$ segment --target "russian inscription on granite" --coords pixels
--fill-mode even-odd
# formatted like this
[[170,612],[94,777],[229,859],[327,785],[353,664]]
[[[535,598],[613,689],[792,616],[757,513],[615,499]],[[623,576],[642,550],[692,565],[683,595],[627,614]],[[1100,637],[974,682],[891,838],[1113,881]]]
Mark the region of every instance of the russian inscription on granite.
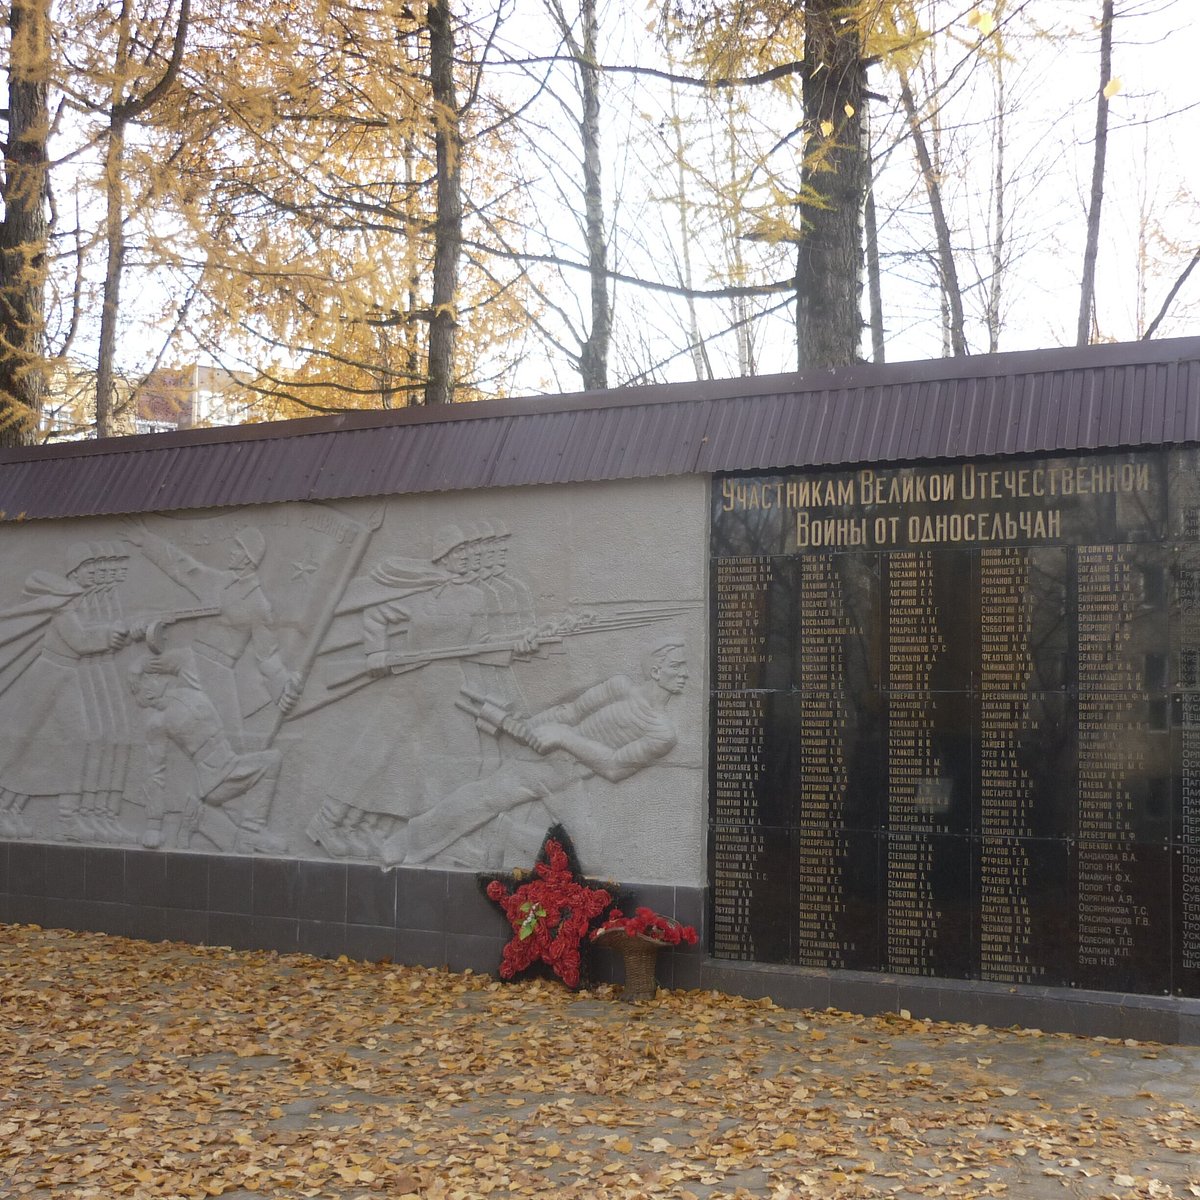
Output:
[[1124,991],[1200,995],[1200,452],[1185,448],[1015,462],[979,462],[717,479],[713,491],[714,744],[711,818],[717,955],[835,968]]

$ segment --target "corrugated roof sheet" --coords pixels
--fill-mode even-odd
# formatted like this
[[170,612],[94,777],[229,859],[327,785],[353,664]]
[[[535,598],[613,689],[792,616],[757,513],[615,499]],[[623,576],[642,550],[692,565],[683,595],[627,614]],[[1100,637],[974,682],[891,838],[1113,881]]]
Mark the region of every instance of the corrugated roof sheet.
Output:
[[1200,440],[1200,338],[873,366],[690,385],[666,385],[539,399],[496,401],[438,409],[357,412],[303,420],[0,451],[0,517],[6,520],[84,516],[493,487],[705,473],[994,456],[1139,446]]

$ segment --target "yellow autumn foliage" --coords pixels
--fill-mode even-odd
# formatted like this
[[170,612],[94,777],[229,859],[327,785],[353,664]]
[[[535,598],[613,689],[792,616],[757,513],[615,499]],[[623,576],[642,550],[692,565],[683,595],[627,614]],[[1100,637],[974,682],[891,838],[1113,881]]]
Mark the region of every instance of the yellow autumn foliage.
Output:
[[[288,6],[284,20],[277,5],[254,0],[219,7],[215,2],[198,20],[186,78],[168,118],[157,124],[137,152],[136,169],[155,181],[158,208],[148,244],[194,279],[200,297],[190,316],[191,333],[217,361],[270,362],[258,375],[265,415],[280,416],[348,407],[400,406],[419,396],[424,380],[434,228],[434,130],[447,119],[429,94],[426,30],[415,7],[386,0],[366,7],[348,0],[305,0]],[[491,265],[481,271],[468,254],[462,261],[458,304],[462,399],[504,390],[507,342],[528,301],[518,273]],[[489,121],[480,101],[463,115],[467,218],[487,205],[490,226],[504,228],[518,207],[496,165],[506,162],[501,132],[478,133]],[[157,168],[170,155],[169,174]]]

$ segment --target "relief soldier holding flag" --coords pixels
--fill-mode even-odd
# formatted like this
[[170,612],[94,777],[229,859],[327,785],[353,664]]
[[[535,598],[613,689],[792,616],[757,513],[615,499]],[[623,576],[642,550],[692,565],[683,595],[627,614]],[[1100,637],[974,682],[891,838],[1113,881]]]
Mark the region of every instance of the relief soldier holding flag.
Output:
[[252,526],[243,527],[232,537],[225,569],[202,563],[150,530],[139,520],[127,524],[125,535],[161,571],[216,613],[199,627],[192,642],[198,680],[213,703],[229,736],[236,738],[242,736],[244,720],[251,706],[242,702],[235,669],[246,651],[252,651],[261,683],[280,710],[286,714],[297,704],[301,679],[284,665],[275,631],[272,608],[263,591],[257,573],[267,546],[262,531]]

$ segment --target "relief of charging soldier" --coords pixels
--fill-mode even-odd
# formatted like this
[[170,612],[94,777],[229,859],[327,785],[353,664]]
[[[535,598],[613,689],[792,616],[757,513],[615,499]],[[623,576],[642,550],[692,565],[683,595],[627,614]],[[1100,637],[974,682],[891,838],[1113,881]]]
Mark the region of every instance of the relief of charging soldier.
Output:
[[128,554],[120,543],[76,543],[67,550],[64,576],[37,570],[26,579],[22,604],[0,616],[0,725],[0,834],[26,838],[34,831],[26,809],[31,797],[55,799],[62,836],[70,840],[124,842],[133,836],[118,824],[132,750],[132,731],[129,703],[114,657],[128,636],[118,589],[128,570]]
[[[284,715],[295,707],[302,685],[302,675],[288,670],[281,655],[272,609],[257,574],[266,552],[266,541],[260,530],[251,526],[241,528],[229,540],[226,565],[218,568],[199,561],[136,521],[127,522],[125,536],[151,562],[211,612],[189,625],[190,648],[195,657],[194,674],[219,715],[225,732],[236,745],[245,741],[244,719],[262,706],[253,696],[243,698],[238,679],[238,665],[249,652],[256,668],[253,676]],[[144,639],[148,626],[144,623],[132,627],[131,637]]]
[[488,776],[461,785],[423,813],[416,816],[389,840],[383,857],[390,864],[422,864],[449,851],[456,865],[480,867],[500,865],[506,851],[525,850],[543,835],[548,821],[563,819],[558,807],[574,788],[592,775],[617,784],[663,758],[676,746],[677,732],[666,711],[670,700],[684,691],[689,677],[682,640],[669,636],[652,647],[642,658],[640,681],[616,674],[591,687],[574,698],[527,717],[474,697],[475,720],[493,736],[508,736],[521,750]]
[[[281,765],[280,751],[271,749],[236,752],[232,745],[216,709],[191,668],[196,659],[183,649],[140,657],[129,670],[129,688],[143,712],[146,744],[146,775],[141,799],[148,814],[141,844],[154,849],[167,843],[186,850],[197,834],[219,849],[236,853],[286,853],[287,843],[268,832],[266,827]],[[187,781],[171,787],[171,767],[182,759]]]
[[[359,617],[360,655],[328,663],[323,671],[327,692],[323,700],[307,699],[305,711],[338,701],[377,679],[399,677],[365,716],[349,753],[306,832],[310,838],[336,857],[388,858],[385,843],[409,821],[463,784],[495,772],[514,743],[489,737],[477,720],[479,704],[506,711],[526,710],[513,664],[549,652],[564,653],[563,641],[575,635],[627,630],[680,614],[679,605],[632,605],[601,615],[594,611],[568,612],[537,622],[529,589],[507,570],[508,529],[497,524],[481,523],[464,531],[452,526],[439,532],[430,560],[388,558],[348,587],[340,613]],[[349,651],[354,644],[343,635],[331,639],[326,655]]]
[[450,525],[436,534],[430,559],[388,558],[347,590],[346,608],[360,610],[360,656],[335,665],[330,686],[356,688],[371,680],[397,677],[368,712],[348,755],[327,787],[325,798],[307,830],[308,836],[336,857],[375,857],[396,822],[426,810],[433,798],[478,772],[477,740],[471,719],[454,705],[465,683],[471,648],[484,640],[488,603],[471,550],[478,536]]

